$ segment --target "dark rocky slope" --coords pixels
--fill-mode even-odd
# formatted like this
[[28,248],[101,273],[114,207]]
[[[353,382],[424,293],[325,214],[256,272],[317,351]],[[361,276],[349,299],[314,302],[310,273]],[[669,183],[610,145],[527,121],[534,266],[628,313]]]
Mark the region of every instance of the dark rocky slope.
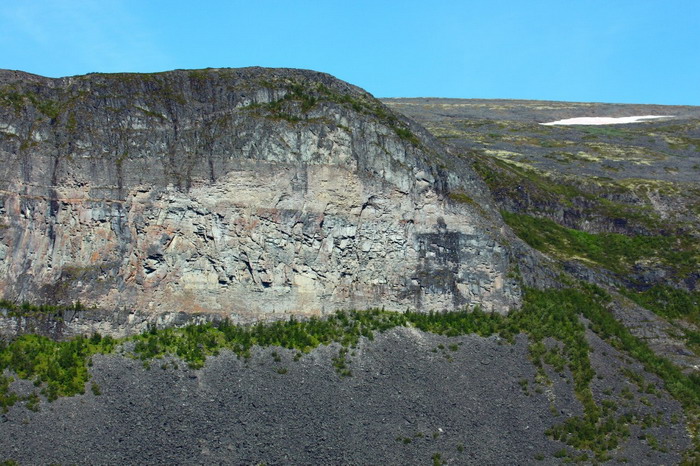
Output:
[[[496,337],[467,336],[448,338],[399,327],[381,335],[371,342],[363,339],[349,358],[352,377],[342,377],[334,371],[331,360],[337,353],[337,346],[321,347],[295,362],[290,350],[257,349],[247,363],[228,352],[209,359],[203,370],[187,370],[181,360],[154,361],[148,371],[139,362],[116,355],[95,357],[92,382],[102,387],[100,397],[90,393],[45,404],[36,413],[17,406],[0,419],[0,453],[23,464],[73,463],[78,464],[430,464],[439,459],[438,464],[559,464],[565,459],[556,456],[566,445],[547,438],[544,431],[570,416],[579,415],[582,409],[572,393],[570,372],[551,372],[553,384],[542,391],[537,388],[535,368],[529,360],[525,337],[510,345]],[[639,424],[632,424],[629,438],[611,454],[612,461],[625,461],[631,464],[673,464],[680,460],[679,452],[689,447],[681,406],[664,394],[655,396],[642,394],[619,372],[622,368],[640,372],[640,367],[591,334],[592,363],[601,377],[595,381],[597,394],[622,411],[634,413]],[[655,386],[660,380],[641,371],[645,380]],[[651,400],[649,407],[639,400]]]

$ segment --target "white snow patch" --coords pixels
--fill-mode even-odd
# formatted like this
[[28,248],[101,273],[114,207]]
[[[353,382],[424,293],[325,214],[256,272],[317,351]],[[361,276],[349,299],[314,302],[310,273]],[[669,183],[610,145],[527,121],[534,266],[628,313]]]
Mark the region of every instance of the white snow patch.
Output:
[[650,115],[644,116],[614,117],[580,117],[561,120],[545,123],[541,123],[541,125],[597,125],[620,124],[637,123],[649,120],[669,118],[673,118],[676,117],[667,115],[663,116],[659,115],[656,116]]

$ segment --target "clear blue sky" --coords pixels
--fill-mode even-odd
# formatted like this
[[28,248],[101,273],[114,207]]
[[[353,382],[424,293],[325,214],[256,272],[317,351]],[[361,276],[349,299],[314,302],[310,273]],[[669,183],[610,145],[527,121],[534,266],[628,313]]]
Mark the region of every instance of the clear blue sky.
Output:
[[418,96],[478,98],[502,98],[700,105],[700,0],[478,0],[474,1],[350,0],[341,1],[275,0],[186,1],[172,0],[3,0],[0,6],[0,68],[17,69],[52,77],[98,72],[134,71],[145,72],[182,68],[262,66],[307,68],[327,72],[364,88],[379,97]]

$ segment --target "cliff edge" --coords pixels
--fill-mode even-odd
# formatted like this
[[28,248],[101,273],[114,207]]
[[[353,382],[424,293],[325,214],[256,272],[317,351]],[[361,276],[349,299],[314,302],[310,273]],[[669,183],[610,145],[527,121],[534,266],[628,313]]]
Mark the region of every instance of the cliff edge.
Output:
[[0,296],[8,300],[68,304],[76,301],[105,310],[137,310],[150,314],[216,312],[237,321],[281,318],[290,314],[323,314],[339,309],[382,307],[389,309],[445,310],[477,305],[501,313],[520,304],[520,290],[514,278],[508,234],[485,186],[466,161],[450,155],[427,131],[407,118],[394,113],[365,91],[325,74],[301,70],[248,68],[177,71],[153,74],[99,74],[53,79],[11,71],[0,71],[0,249]]

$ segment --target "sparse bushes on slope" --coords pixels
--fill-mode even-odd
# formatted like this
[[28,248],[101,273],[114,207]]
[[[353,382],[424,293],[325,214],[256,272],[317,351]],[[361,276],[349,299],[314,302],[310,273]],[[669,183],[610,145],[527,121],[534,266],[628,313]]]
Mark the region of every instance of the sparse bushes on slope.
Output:
[[[32,380],[41,388],[41,392],[50,402],[61,396],[71,396],[84,393],[86,383],[89,378],[88,363],[93,354],[112,352],[116,341],[110,337],[95,335],[91,338],[79,337],[63,342],[58,342],[39,335],[23,335],[8,344],[4,343],[0,344],[0,373],[9,370],[20,378]],[[4,410],[18,401],[27,400],[31,398],[22,398],[9,389],[10,377],[0,377],[0,404]]]
[[628,292],[624,294],[642,306],[653,311],[657,314],[670,319],[684,318],[699,325],[700,325],[700,292],[690,292],[664,285],[658,284],[642,292]]
[[32,316],[45,315],[62,316],[65,311],[82,311],[86,309],[79,300],[71,305],[62,305],[64,306],[44,304],[37,305],[26,302],[19,304],[6,300],[0,300],[0,309],[4,309],[8,311],[8,316]]

